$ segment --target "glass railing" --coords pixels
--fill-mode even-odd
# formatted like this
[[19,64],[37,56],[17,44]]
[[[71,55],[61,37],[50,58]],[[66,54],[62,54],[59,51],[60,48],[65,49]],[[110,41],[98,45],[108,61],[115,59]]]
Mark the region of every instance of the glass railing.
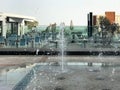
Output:
[[[66,44],[67,46],[67,48],[72,49],[72,47],[75,48],[75,47],[80,49],[87,48],[119,48],[120,46],[120,35],[119,30],[117,30],[113,33],[111,33],[111,30],[102,30],[102,29],[97,27],[97,26],[92,27],[92,28],[93,29],[88,31],[88,27],[86,26],[74,26],[73,31],[72,29],[71,31],[69,26],[66,26],[64,29],[65,46]],[[61,38],[59,37],[60,31],[59,25],[58,27],[57,25],[56,30],[52,31],[53,30],[45,30],[45,28],[42,29],[41,27],[37,28],[33,30],[29,30],[29,31],[22,35],[11,34],[7,35],[7,37],[6,38],[2,36],[0,38],[0,48],[44,48],[42,47],[46,46],[46,48],[57,48],[59,45],[59,41]],[[88,32],[92,33],[91,34],[89,37]]]

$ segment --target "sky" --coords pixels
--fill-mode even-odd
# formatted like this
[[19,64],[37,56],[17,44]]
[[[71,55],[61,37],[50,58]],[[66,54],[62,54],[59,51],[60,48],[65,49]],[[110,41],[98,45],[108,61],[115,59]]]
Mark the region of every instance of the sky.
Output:
[[70,22],[72,19],[73,25],[87,25],[87,15],[89,12],[93,12],[94,15],[99,14],[101,15],[102,13],[104,16],[104,12],[107,11],[115,11],[117,15],[118,13],[120,16],[120,0],[0,0],[0,12],[12,13],[17,14],[23,15],[36,17],[39,22],[40,25],[48,25],[53,23],[57,23],[55,24],[60,25],[61,22],[64,22],[66,26],[67,25],[70,25]]

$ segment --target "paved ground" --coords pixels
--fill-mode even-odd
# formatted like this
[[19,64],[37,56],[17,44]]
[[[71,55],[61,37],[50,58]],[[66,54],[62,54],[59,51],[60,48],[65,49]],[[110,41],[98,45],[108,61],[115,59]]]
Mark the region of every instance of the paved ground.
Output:
[[[37,79],[34,78],[35,81],[30,83],[29,85],[30,86],[25,89],[30,90],[120,90],[120,85],[119,87],[120,81],[119,79],[120,69],[116,67],[114,72],[114,68],[106,69],[108,68],[103,68],[101,69],[88,67],[87,69],[79,67],[80,68],[72,67],[74,68],[69,68],[70,72],[71,73],[57,73],[59,72],[52,73],[52,67],[48,68],[44,68],[48,71],[43,71],[42,73],[38,71],[38,75],[36,75],[36,77]],[[61,56],[52,56],[46,55],[48,56],[40,55],[17,55],[16,56],[10,55],[1,55],[0,58],[0,71],[4,70],[2,69],[6,69],[8,70],[12,68],[24,67],[27,65],[42,62],[58,62],[60,61],[61,63]],[[64,61],[67,62],[88,62],[105,63],[105,62],[117,65],[119,66],[120,64],[120,56],[102,56],[102,54],[97,55],[99,56],[64,56]],[[105,48],[107,47],[98,48],[94,47],[88,48],[88,46],[85,48],[83,44],[79,43],[68,43],[70,44],[66,45],[64,50],[73,51],[120,51],[120,49],[118,48]],[[60,51],[60,48],[58,47],[56,48],[54,44],[49,44],[42,48],[18,48],[19,49],[13,48],[4,48],[0,49],[0,51],[28,51],[32,52],[37,50],[38,49],[41,51],[48,50],[56,50]],[[63,76],[65,77],[65,80],[55,80],[59,77],[60,77]],[[58,86],[59,86],[58,89],[53,89]],[[44,77],[41,80],[41,76],[46,76]],[[99,79],[104,79],[102,80],[96,80],[96,78]],[[65,89],[59,89],[59,87],[61,88],[61,87]],[[41,89],[41,86],[43,86],[43,89]],[[115,78],[113,81],[112,78]],[[55,77],[55,74],[56,73],[57,74]],[[55,69],[58,71],[60,70]],[[54,68],[56,68],[55,66]],[[50,68],[50,72],[49,70]],[[111,76],[112,75],[114,76]],[[39,84],[40,83],[42,84]]]
[[[88,45],[90,44],[86,44],[85,47],[83,43],[69,43],[64,45],[65,46],[64,50],[67,51],[119,51],[120,49],[120,48],[118,48],[116,47],[117,48],[113,47],[101,46],[101,47],[93,45],[95,43]],[[21,48],[0,48],[0,51],[31,51],[29,52],[36,51],[38,48],[40,51],[51,50],[60,51],[60,46],[58,45],[56,49],[56,44],[54,43],[50,43],[48,44],[44,45],[46,46],[41,47],[27,48],[21,47],[23,48],[19,47]]]
[[[61,56],[51,56],[37,55],[39,56],[33,55],[34,56],[30,55],[20,55],[16,56],[6,55],[2,55],[4,56],[0,56],[0,69],[2,69],[12,67],[20,67],[20,66],[22,67],[30,64],[42,62],[48,62],[59,61],[57,62],[61,61]],[[120,56],[64,56],[65,63],[66,62],[94,62],[98,63],[105,62],[111,63],[118,64],[120,63]]]
[[47,56],[45,57],[41,56],[35,57],[37,56],[26,56],[28,55],[24,56],[20,55],[16,56],[8,55],[2,55],[4,56],[0,56],[0,70],[5,69],[14,68],[21,67],[25,67],[27,65],[40,62],[44,62],[46,60]]
[[[34,90],[54,90],[53,88],[59,87],[65,88],[62,90],[120,90],[119,84],[120,84],[119,76],[120,68],[118,68],[120,65],[120,56],[104,56],[98,55],[100,56],[64,56],[64,61],[67,62],[94,62],[101,63],[105,62],[116,65],[115,69],[115,71],[113,67],[107,68],[98,68],[90,67],[84,68],[79,66],[75,67],[70,66],[67,71],[71,72],[69,73],[63,73],[63,74],[58,71],[62,70],[55,66],[52,67],[46,66],[38,70],[43,70],[38,72],[36,75],[36,78],[38,79],[33,78],[33,82],[30,83],[26,90],[33,90],[35,89],[33,88],[38,88]],[[12,68],[17,69],[15,68],[21,67],[25,67],[26,65],[35,64],[33,63],[48,62],[46,63],[55,62],[61,62],[61,56],[49,56],[33,55],[35,56],[29,55],[31,56],[25,55],[12,56],[10,55],[3,55],[5,56],[0,56],[0,71],[4,70],[2,69],[6,69],[8,70]],[[56,80],[57,77],[62,77],[60,76],[64,76],[66,79],[62,81],[63,80]],[[105,79],[103,80],[96,80],[96,78],[101,79]],[[113,79],[113,82],[111,77],[115,78],[115,82]],[[114,77],[110,75],[114,74],[115,73]],[[44,89],[39,89],[41,88],[42,85]],[[55,69],[55,72],[51,71]],[[42,77],[40,76],[46,76],[44,77],[40,78]],[[40,86],[40,87],[36,87],[36,86]],[[110,87],[112,89],[109,89]],[[8,90],[10,89],[5,89]],[[6,88],[5,86],[4,88]],[[108,89],[106,89],[107,87]],[[82,89],[79,89],[80,88]]]
[[77,65],[73,66],[67,66],[64,68],[64,72],[61,71],[59,66],[46,66],[42,67],[36,71],[36,75],[35,76],[27,86],[25,90],[120,90],[120,72],[120,67],[98,67],[80,66]]

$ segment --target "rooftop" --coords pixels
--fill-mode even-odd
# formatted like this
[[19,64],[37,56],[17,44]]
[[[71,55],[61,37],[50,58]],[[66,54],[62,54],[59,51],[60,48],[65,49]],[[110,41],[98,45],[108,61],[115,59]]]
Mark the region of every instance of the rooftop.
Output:
[[6,13],[0,12],[0,16],[11,17],[18,18],[22,18],[28,20],[26,19],[30,19],[36,21],[38,20],[34,17],[21,15],[9,13]]

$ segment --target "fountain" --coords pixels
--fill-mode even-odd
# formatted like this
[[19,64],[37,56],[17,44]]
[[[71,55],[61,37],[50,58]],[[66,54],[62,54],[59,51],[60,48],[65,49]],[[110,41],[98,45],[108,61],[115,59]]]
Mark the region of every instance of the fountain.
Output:
[[[108,63],[109,60],[104,59],[102,48],[98,56],[78,56],[80,57],[74,56],[66,56],[64,55],[65,45],[65,38],[64,34],[65,30],[65,25],[63,22],[60,24],[59,31],[59,38],[58,42],[60,51],[60,56],[53,56],[51,51],[53,51],[53,48],[50,48],[51,52],[50,50],[47,54],[47,56],[42,56],[46,58],[47,57],[46,61],[41,63],[42,62],[37,63],[30,71],[27,75],[26,73],[25,79],[24,77],[21,82],[17,84],[16,89],[12,89],[15,90],[119,90],[120,89],[119,82],[120,81],[119,79],[117,80],[116,78],[119,78],[120,70],[118,66],[118,68],[114,68],[112,65],[110,66],[109,67],[107,62],[106,64],[106,60]],[[36,49],[36,56],[39,57],[39,49]],[[23,87],[19,88],[18,87],[22,85],[25,84]],[[69,62],[65,62],[65,58],[67,61]],[[65,66],[66,68],[67,66],[67,72],[66,70]],[[116,88],[115,86],[118,86],[117,89]],[[111,57],[114,59],[116,58]],[[22,82],[24,81],[25,83]],[[58,49],[57,47],[56,49]]]
[[61,61],[62,73],[64,70],[64,46],[65,42],[64,33],[65,24],[63,23],[61,23],[60,26],[60,39],[61,37],[60,42],[61,55]]
[[[87,64],[82,64],[81,66],[79,61],[75,62],[76,55],[74,59],[73,57],[68,57],[64,56],[64,59],[68,58],[67,61],[68,61],[66,65],[67,65],[67,72],[62,72],[61,73],[62,66],[57,63],[53,64],[52,59],[54,61],[61,60],[61,56],[56,56],[56,58],[53,56],[49,56],[48,54],[49,57],[46,62],[40,63],[38,63],[34,64],[32,69],[30,70],[29,71],[22,80],[22,81],[19,82],[16,87],[11,90],[119,90],[119,81],[120,81],[119,77],[120,71],[120,67],[117,67],[113,68],[113,66],[106,67],[102,67],[102,64],[99,65],[93,62],[92,66],[88,66],[87,62],[84,62]],[[82,57],[77,58],[77,60],[83,59],[87,59],[87,58],[80,56]],[[63,67],[63,71],[64,71],[65,67],[64,65]],[[73,59],[73,62],[70,61],[70,59]],[[101,69],[102,70],[98,71],[100,67]],[[99,57],[96,57],[96,61],[98,58]],[[92,71],[87,71],[90,69]],[[91,58],[90,60],[94,58],[88,57]],[[10,75],[8,72],[7,75]],[[51,60],[49,60],[50,57]],[[114,57],[113,59],[115,59]],[[52,64],[50,64],[51,62]],[[7,79],[9,79],[8,77]],[[7,83],[9,83],[8,81]],[[116,86],[118,87],[115,87]]]
[[39,53],[39,49],[36,50],[36,55],[40,54]]

